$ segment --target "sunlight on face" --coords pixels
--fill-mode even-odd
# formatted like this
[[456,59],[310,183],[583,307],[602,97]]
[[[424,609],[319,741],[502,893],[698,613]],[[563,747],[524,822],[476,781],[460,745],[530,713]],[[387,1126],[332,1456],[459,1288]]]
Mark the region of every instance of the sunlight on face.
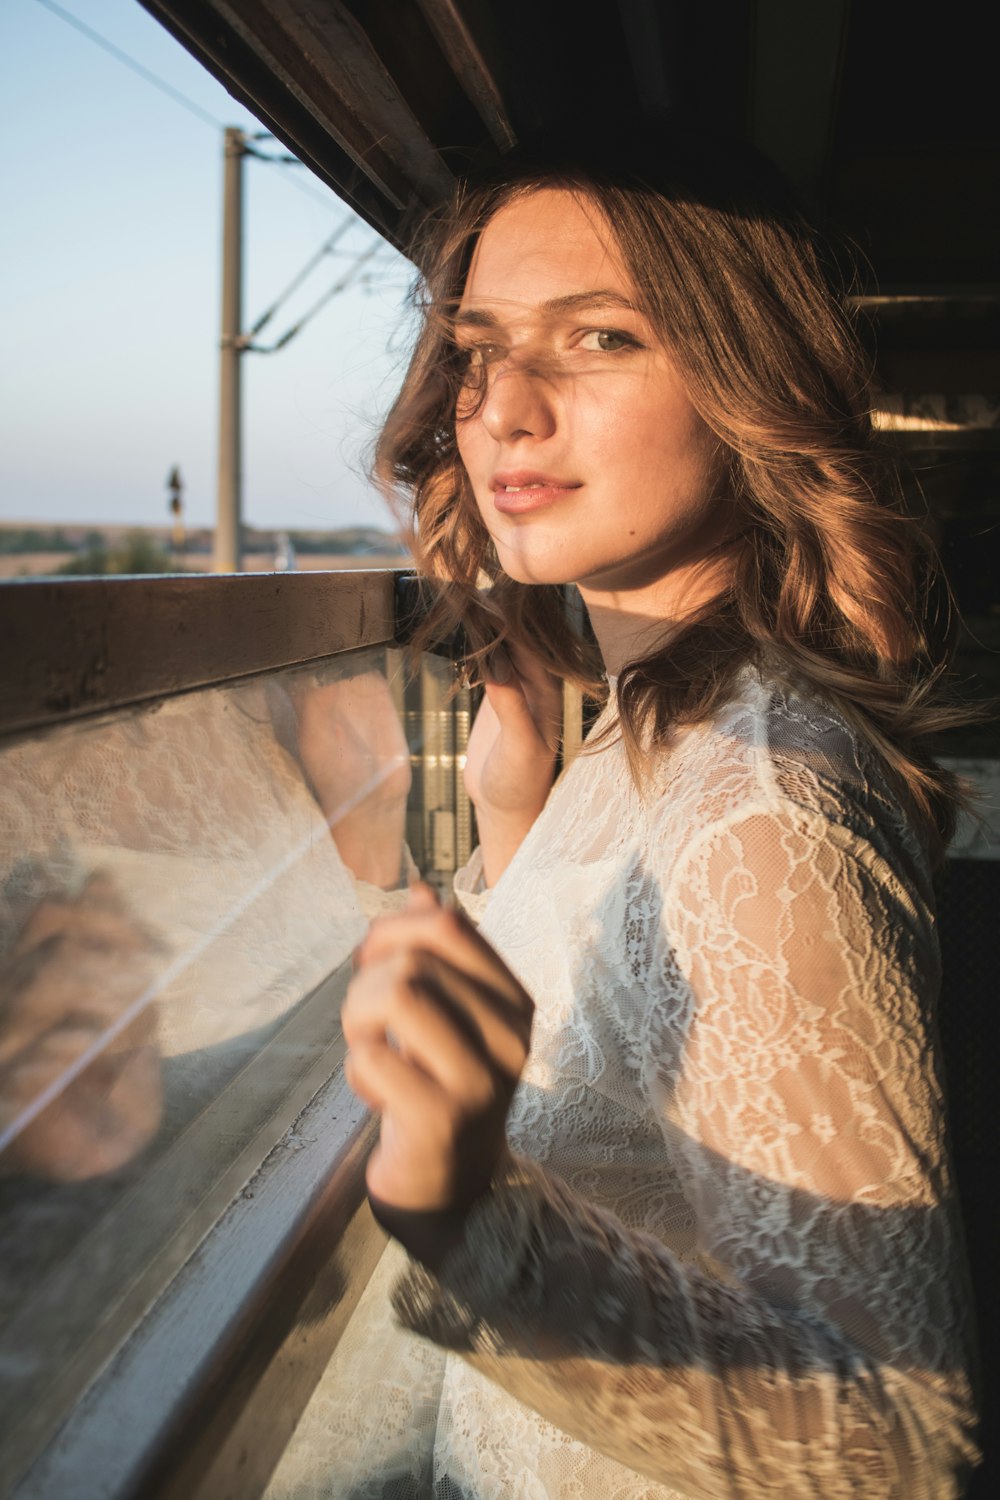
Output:
[[658,618],[669,612],[671,586],[710,552],[722,528],[718,444],[694,409],[667,351],[643,312],[609,227],[596,205],[566,190],[545,189],[517,198],[496,212],[478,242],[456,320],[456,339],[469,358],[469,391],[458,403],[457,441],[477,505],[507,574],[527,584],[576,582],[595,603],[628,594],[630,608],[652,589]]

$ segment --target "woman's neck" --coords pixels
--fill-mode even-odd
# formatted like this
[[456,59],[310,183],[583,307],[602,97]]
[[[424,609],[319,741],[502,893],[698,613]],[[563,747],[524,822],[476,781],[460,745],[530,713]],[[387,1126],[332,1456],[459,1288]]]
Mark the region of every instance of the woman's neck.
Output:
[[625,666],[662,647],[676,630],[725,589],[732,575],[732,552],[728,550],[673,571],[667,576],[634,589],[603,590],[590,584],[580,584],[579,588],[608,674],[616,678]]

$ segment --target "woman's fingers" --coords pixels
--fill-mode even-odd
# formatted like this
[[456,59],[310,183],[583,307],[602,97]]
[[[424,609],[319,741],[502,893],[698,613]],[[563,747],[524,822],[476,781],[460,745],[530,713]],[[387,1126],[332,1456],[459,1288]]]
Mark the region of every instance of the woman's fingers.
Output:
[[510,1020],[526,1033],[530,1028],[533,1006],[531,999],[494,950],[459,911],[440,907],[426,887],[418,886],[403,912],[375,920],[357,953],[357,966],[362,971],[367,965],[381,962],[403,952],[419,951],[436,956],[472,982],[473,991],[479,986],[492,995],[494,1007],[502,1001],[509,1010]]
[[426,950],[406,950],[365,967],[352,981],[342,1015],[345,1038],[351,1047],[390,1037],[398,1051],[450,1093],[473,1107],[486,1107],[496,1088],[498,1072],[511,1086],[518,1077],[526,1059],[530,1027],[522,1009],[512,1006],[507,997],[473,979]]
[[345,1070],[352,1090],[373,1110],[412,1122],[424,1135],[445,1134],[444,1126],[437,1117],[444,1114],[444,1095],[436,1081],[423,1072],[409,1059],[405,1058],[386,1041],[373,1040],[354,1044],[345,1060]]
[[130,952],[143,950],[156,951],[158,944],[151,934],[130,916],[128,905],[114,881],[99,869],[88,878],[78,896],[73,899],[60,895],[47,896],[31,911],[17,940],[15,951],[23,951],[56,938],[63,938],[99,950]]
[[70,904],[55,900],[46,900],[35,909],[18,938],[14,953],[23,953],[56,940],[77,944],[82,947],[113,953],[133,953],[149,950],[154,946],[149,936],[135,922],[114,909],[98,905],[88,905],[81,896],[80,902]]
[[502,729],[516,736],[527,750],[536,749],[550,756],[557,750],[560,737],[562,694],[561,686],[536,657],[520,648],[498,647],[484,681],[487,702],[491,705]]
[[[449,1026],[459,1025],[471,1041],[509,1073],[519,1074],[529,1045],[534,1003],[492,948],[459,911],[442,908],[432,890],[421,882],[413,886],[404,912],[375,920],[356,957],[357,980],[352,988],[358,1002],[369,995],[382,997],[382,1005],[403,1003],[402,997],[420,993],[423,1005],[429,998],[449,1016]],[[349,1005],[345,1025],[350,1025],[355,1011]]]
[[519,669],[526,659],[522,652],[511,654],[501,647],[494,652],[501,666],[485,676],[485,697],[470,734],[464,776],[467,790],[476,807],[485,854],[491,841],[497,842],[497,822],[503,823],[502,841],[511,842],[507,836],[513,832],[515,849],[542,808],[551,787],[560,732],[561,693],[539,663],[531,660],[523,672]]
[[344,1034],[350,1048],[347,1077],[353,1088],[382,1116],[379,1145],[367,1170],[369,1191],[385,1205],[411,1210],[468,1205],[484,1190],[505,1147],[504,1126],[508,1107],[528,1053],[533,1005],[503,961],[459,913],[442,908],[428,886],[416,886],[402,914],[375,922],[359,952],[358,965],[341,1011]]
[[504,1148],[504,1124],[526,1051],[526,1041],[504,1021],[505,1004],[494,1011],[489,999],[431,954],[414,952],[368,966],[352,980],[343,1010],[343,1031],[350,1050],[344,1066],[350,1087],[382,1116],[379,1144],[366,1172],[369,1191],[386,1207],[424,1211],[468,1205],[484,1192]]
[[484,745],[494,746],[502,737],[505,757],[508,761],[528,765],[537,760],[548,762],[550,749],[528,701],[523,684],[512,672],[503,682],[489,677],[484,678],[485,696],[478,713],[475,728]]
[[515,677],[502,683],[488,678],[484,682],[486,701],[496,717],[498,727],[501,732],[517,735],[530,748],[536,741],[545,744],[520,682]]
[[562,722],[562,682],[549,671],[539,657],[520,646],[510,646],[510,652],[516,674],[520,680],[526,704],[549,751],[557,750],[561,736]]
[[354,1047],[345,1062],[346,1077],[353,1091],[382,1116],[379,1142],[368,1161],[366,1176],[369,1192],[384,1203],[403,1210],[431,1211],[453,1204],[467,1189],[458,1179],[456,1154],[452,1148],[456,1127],[453,1107],[438,1085],[383,1042]]

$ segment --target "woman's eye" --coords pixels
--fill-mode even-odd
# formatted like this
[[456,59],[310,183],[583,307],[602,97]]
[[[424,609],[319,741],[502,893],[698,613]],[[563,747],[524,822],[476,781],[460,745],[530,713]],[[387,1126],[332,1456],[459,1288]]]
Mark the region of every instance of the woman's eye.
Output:
[[611,329],[596,329],[587,331],[580,340],[580,347],[591,352],[615,353],[627,348],[639,348],[638,340],[631,335],[621,330]]
[[495,343],[483,342],[472,345],[463,346],[460,351],[468,368],[480,369],[503,357],[504,352],[501,346]]

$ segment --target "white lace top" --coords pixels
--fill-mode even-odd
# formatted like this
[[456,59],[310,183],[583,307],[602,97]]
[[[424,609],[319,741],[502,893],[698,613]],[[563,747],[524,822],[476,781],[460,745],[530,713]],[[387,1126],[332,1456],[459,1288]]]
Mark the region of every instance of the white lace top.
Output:
[[[747,671],[732,702],[709,724],[684,731],[660,761],[644,798],[632,784],[620,744],[578,758],[555,786],[544,812],[490,896],[464,899],[538,1004],[532,1050],[508,1126],[516,1163],[472,1213],[465,1239],[435,1277],[391,1248],[270,1487],[271,1500],[411,1500],[675,1500],[675,1496],[939,1499],[957,1495],[975,1455],[963,1255],[944,1137],[932,1014],[939,968],[927,860],[876,765],[833,711]],[[393,1282],[396,1315],[431,1344],[393,1325],[387,1295]],[[469,868],[457,886],[471,893],[478,870]]]

